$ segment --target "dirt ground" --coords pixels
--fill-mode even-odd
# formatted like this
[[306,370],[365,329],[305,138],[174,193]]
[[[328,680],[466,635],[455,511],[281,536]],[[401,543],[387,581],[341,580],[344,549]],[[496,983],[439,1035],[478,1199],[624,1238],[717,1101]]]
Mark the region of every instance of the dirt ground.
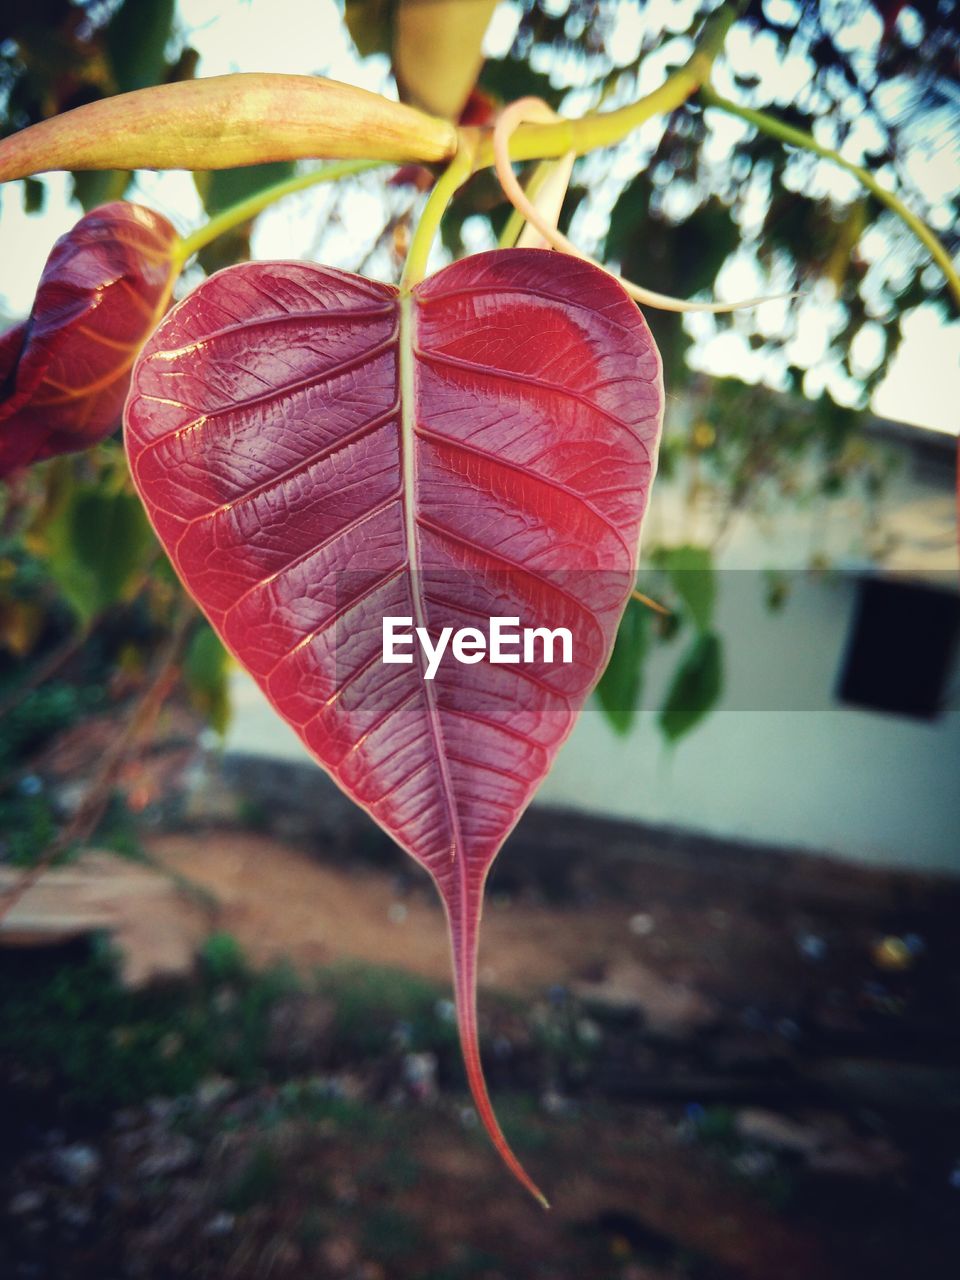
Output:
[[[321,797],[319,826],[269,793],[255,831],[235,819],[252,801],[245,786],[143,838],[148,861],[175,891],[152,895],[150,912],[128,914],[121,941],[143,975],[176,937],[185,975],[204,936],[230,934],[257,970],[283,959],[300,974],[301,990],[272,1011],[268,1071],[257,1081],[207,1079],[189,1092],[81,1117],[46,1100],[24,1120],[0,1184],[0,1254],[5,1278],[83,1280],[111,1276],[393,1280],[893,1280],[909,1274],[936,1280],[960,1274],[960,948],[956,928],[960,889],[955,883],[852,869],[805,857],[713,848],[560,815],[530,815],[492,876],[482,935],[480,1002],[485,1064],[502,1124],[555,1206],[546,1215],[510,1181],[474,1124],[449,1023],[449,962],[442,914],[425,879],[401,853],[343,824]],[[426,980],[428,1029],[385,1006],[347,1039],[333,1014],[339,965]]]

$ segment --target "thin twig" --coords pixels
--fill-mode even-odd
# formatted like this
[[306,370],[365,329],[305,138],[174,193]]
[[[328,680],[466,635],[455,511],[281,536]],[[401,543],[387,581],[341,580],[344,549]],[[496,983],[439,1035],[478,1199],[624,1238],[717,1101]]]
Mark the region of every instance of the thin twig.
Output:
[[0,700],[0,717],[4,716],[14,709],[35,689],[46,682],[85,644],[93,629],[93,622],[81,626],[50,652],[45,659],[37,663],[24,680],[20,683],[4,698]]
[[117,779],[138,741],[150,733],[161,709],[176,681],[190,623],[194,616],[193,609],[184,601],[176,617],[171,631],[156,661],[150,678],[124,728],[104,755],[99,771],[83,801],[71,821],[51,843],[46,852],[0,900],[0,925],[12,909],[72,844],[87,840],[102,819]]
[[131,599],[93,615],[51,652],[45,661],[40,661],[25,678],[0,701],[0,718],[14,709],[35,689],[49,680],[89,639],[112,610],[127,610],[149,582],[153,569],[161,554],[159,546],[154,544],[142,567],[138,577],[130,588]]
[[671,610],[647,595],[636,589],[631,592],[631,598],[637,601],[646,607],[666,617],[672,617]]
[[532,121],[549,123],[559,118],[544,101],[530,96],[513,102],[500,113],[493,134],[494,166],[501,187],[511,204],[540,235],[546,245],[593,265],[617,281],[630,297],[639,303],[671,312],[707,312],[717,314],[759,306],[764,302],[796,296],[792,294],[747,299],[736,303],[702,302],[680,299],[647,289],[623,278],[600,262],[580,250],[554,225],[556,220],[543,213],[534,203],[520,185],[513,171],[510,150],[510,138],[521,124]]

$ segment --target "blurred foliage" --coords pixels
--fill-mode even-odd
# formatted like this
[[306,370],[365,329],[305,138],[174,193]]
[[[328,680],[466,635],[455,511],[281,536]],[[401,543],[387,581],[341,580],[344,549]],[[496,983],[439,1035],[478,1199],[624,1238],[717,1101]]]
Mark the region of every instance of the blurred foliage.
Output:
[[33,866],[56,836],[58,828],[57,817],[44,791],[35,792],[32,788],[33,775],[27,775],[29,789],[25,791],[21,785],[14,791],[0,795],[0,829],[6,833],[0,838],[0,855],[7,864],[18,868]]
[[648,607],[635,600],[630,600],[621,623],[611,657],[597,687],[597,698],[611,725],[619,734],[626,734],[633,726],[640,703],[643,685],[643,669],[650,642],[649,634],[653,624]]
[[[657,311],[647,315],[664,357],[668,385],[675,390],[690,376],[685,361],[695,323],[698,334],[733,329],[764,357],[764,381],[779,390],[819,395],[824,376],[835,394],[860,407],[882,376],[899,343],[902,314],[924,299],[946,299],[943,277],[884,209],[823,161],[741,128],[692,101],[637,138],[580,162],[570,199],[581,207],[573,222],[574,238],[647,287],[680,296],[712,294],[725,266],[751,263],[759,280],[755,293],[798,292],[781,321],[759,333],[753,313],[693,321]],[[716,78],[756,108],[767,110],[897,183],[917,212],[937,225],[951,254],[959,248],[960,179],[934,204],[918,189],[912,161],[938,150],[955,173],[960,131],[955,86],[960,67],[960,35],[956,0],[902,7],[880,0],[769,1],[749,4],[736,58],[720,64]],[[658,30],[633,6],[593,0],[524,0],[513,44],[504,57],[486,62],[480,82],[504,100],[531,93],[577,113],[594,104],[617,105],[635,98],[658,82],[643,76],[648,63],[667,70],[684,59],[692,32],[712,5],[671,13],[669,30]],[[785,357],[805,305],[822,309],[828,341],[811,358],[817,377]],[[865,329],[880,347],[880,357],[866,362],[856,354]]]
[[[37,3],[14,0],[4,6],[0,36],[0,136],[59,113],[108,96],[192,75],[195,59],[175,38],[176,0],[126,0],[120,4],[94,0],[41,0]],[[85,210],[122,197],[133,175],[119,172],[82,172],[74,175],[74,193]],[[175,55],[167,60],[172,47]]]
[[[21,473],[15,484],[0,487],[0,834],[0,859],[27,866],[38,860],[69,815],[46,775],[46,754],[60,736],[88,717],[130,713],[150,680],[150,672],[176,618],[182,593],[173,571],[162,556],[130,480],[119,442],[112,440],[84,454],[64,457]],[[190,623],[180,672],[186,699],[220,733],[228,720],[228,657],[207,622],[197,615]],[[96,831],[99,844],[126,853],[136,852],[136,839],[128,818],[114,802]]]
[[[644,666],[658,650],[673,654],[674,676],[657,722],[671,741],[697,724],[722,687],[722,645],[713,625],[713,561],[730,521],[741,511],[772,521],[787,502],[808,507],[852,491],[880,494],[891,465],[861,434],[861,409],[897,351],[903,315],[922,301],[944,299],[943,281],[923,251],[887,213],[826,162],[788,149],[693,101],[618,144],[579,161],[560,224],[575,240],[648,287],[679,295],[730,294],[730,268],[746,268],[760,293],[796,293],[761,330],[755,312],[708,318],[649,312],[670,392],[660,474],[681,490],[688,507],[718,513],[709,546],[651,547],[639,586],[673,611],[666,620],[631,602],[597,698],[617,731],[627,733],[644,698]],[[959,131],[955,89],[960,45],[956,0],[924,0],[907,8],[883,0],[752,0],[716,68],[717,88],[806,130],[900,188],[916,212],[936,224],[949,252],[957,249],[958,182],[930,202],[919,188],[917,159],[955,156]],[[0,495],[0,697],[30,683],[63,643],[94,643],[122,617],[125,640],[99,649],[120,683],[141,678],[159,638],[170,627],[179,585],[158,549],[129,484],[119,444],[114,440],[84,456],[38,466]],[[345,20],[361,57],[391,58],[402,96],[448,115],[488,124],[497,103],[531,94],[572,115],[634,101],[685,59],[709,2],[662,9],[610,0],[519,0],[498,16],[496,46],[476,77],[478,34],[490,0],[470,0],[470,28],[453,0],[346,0]],[[199,60],[173,0],[11,0],[0,17],[0,135],[115,92],[193,76]],[[396,275],[415,202],[431,174],[413,165],[380,187],[384,229],[342,265],[384,276]],[[444,246],[453,255],[492,245],[509,210],[491,173],[483,172],[458,193],[442,226]],[[197,620],[181,667],[190,703],[220,732],[227,724],[227,656],[206,624]],[[44,738],[44,725],[66,725],[86,707],[68,707],[70,683],[55,679],[23,696],[1,748],[8,768]],[[292,165],[274,164],[194,175],[197,189],[210,215],[290,174]],[[752,383],[705,380],[688,365],[692,341],[728,331],[740,344]],[[207,273],[250,255],[250,224],[207,246],[199,263]],[[75,195],[86,207],[124,192],[130,174],[76,174]],[[26,211],[43,212],[46,182],[31,178],[22,187]],[[323,226],[349,228],[347,198],[335,191]],[[824,339],[819,345],[795,341],[813,322]],[[771,609],[785,598],[781,582],[767,585]],[[39,832],[47,819],[24,813],[24,830]],[[32,715],[38,736],[24,738],[22,725]]]
[[278,968],[259,975],[251,971],[242,957],[226,976],[208,954],[223,946],[221,934],[211,940],[202,956],[198,979],[186,992],[172,984],[137,993],[126,988],[119,977],[116,954],[104,942],[84,957],[65,964],[55,955],[38,960],[27,969],[8,962],[0,966],[0,1062],[13,1062],[30,1075],[33,1089],[54,1088],[64,1106],[95,1110],[133,1104],[151,1097],[183,1094],[212,1073],[223,1073],[249,1086],[268,1078],[265,1051],[270,1031],[270,1013],[279,999],[296,989],[289,970]]
[[239,1170],[234,1173],[225,1190],[222,1200],[224,1207],[234,1213],[242,1213],[256,1206],[270,1201],[280,1193],[282,1184],[282,1166],[271,1146],[264,1141],[256,1145]]
[[147,551],[155,545],[142,505],[134,493],[121,489],[112,493],[104,484],[78,484],[70,490],[60,508],[44,529],[45,557],[52,578],[81,621],[88,623],[108,606],[125,598],[139,586]]
[[[648,171],[638,175],[626,185],[611,212],[604,247],[604,260],[619,262],[623,275],[659,292],[685,298],[709,292],[723,264],[740,243],[740,233],[732,218],[730,208],[712,194],[680,226],[652,213],[657,206],[657,191]],[[672,388],[687,377],[684,355],[690,341],[679,314],[650,310],[644,313],[663,358],[665,383]]]
[[709,395],[696,401],[699,412],[686,432],[677,432],[666,444],[669,463],[676,468],[682,458],[697,460],[698,472],[692,479],[701,492],[709,487],[716,505],[725,508],[721,526],[738,511],[748,510],[758,516],[773,516],[787,504],[808,508],[824,497],[837,497],[857,487],[869,498],[878,498],[893,470],[893,455],[864,438],[860,413],[834,404],[827,396],[810,402],[793,397],[772,395],[766,387],[747,385],[731,378],[712,381]]
[[228,725],[230,712],[227,685],[229,657],[221,642],[209,624],[204,621],[199,624],[193,635],[187,648],[184,665],[184,677],[193,705],[218,733],[224,733]]
[[722,641],[713,629],[716,584],[712,553],[706,547],[681,545],[672,547],[656,546],[646,554],[641,583],[644,594],[669,610],[667,614],[653,613],[645,603],[632,599],[619,631],[611,660],[597,688],[598,698],[613,728],[622,735],[631,731],[643,702],[644,668],[657,647],[675,656],[682,641],[688,642],[675,659],[675,670],[657,716],[658,725],[667,742],[673,743],[693,729],[718,702],[723,688]]
[[[821,523],[825,502],[855,493],[864,505],[865,525],[858,532],[866,547],[880,553],[884,546],[876,531],[877,504],[895,468],[894,454],[862,435],[862,414],[836,405],[827,397],[810,402],[730,379],[711,379],[706,390],[697,382],[690,387],[690,416],[673,424],[661,445],[660,474],[672,484],[689,516],[708,516],[709,545],[651,545],[644,550],[639,589],[672,611],[669,618],[651,616],[644,626],[639,616],[646,608],[633,601],[621,627],[610,664],[598,688],[598,698],[615,730],[627,734],[643,704],[644,668],[658,650],[669,653],[675,665],[672,684],[657,717],[658,727],[669,742],[693,730],[720,699],[723,683],[723,645],[713,617],[718,589],[714,560],[735,519],[747,513],[760,533],[774,528],[786,508],[808,513],[812,529]],[[790,588],[787,575],[767,573],[758,582],[764,605],[773,613],[782,608]],[[809,554],[809,567],[822,568],[826,565],[813,538]]]
[[[245,1088],[277,1081],[289,1071],[282,1029],[290,1019],[277,1009],[285,1002],[328,1001],[334,1019],[328,1036],[319,1036],[309,1050],[315,1068],[405,1052],[433,1050],[451,1063],[457,1062],[455,1025],[440,1005],[441,988],[398,970],[353,964],[326,966],[307,987],[285,964],[263,971],[254,970],[234,936],[218,931],[204,942],[195,972],[187,980],[154,984],[134,991],[123,984],[115,951],[104,938],[40,952],[26,969],[13,952],[0,959],[0,1075],[40,1094],[52,1089],[64,1110],[100,1111],[188,1093],[209,1076],[227,1076]],[[307,1077],[302,1084],[287,1082],[275,1094],[275,1120],[292,1115],[348,1120],[354,1128],[377,1121],[374,1113]],[[241,1172],[235,1194],[242,1200],[247,1179]]]
[[435,983],[403,971],[346,961],[326,966],[317,974],[318,991],[334,999],[336,1004],[335,1022],[336,1042],[347,1054],[379,1054],[394,1040],[400,1039],[404,1048],[420,1051],[453,1047],[458,1043],[454,1016],[438,1017],[438,1005],[443,989]]
[[361,57],[377,53],[389,55],[402,99],[431,113],[455,120],[459,118],[476,82],[483,59],[480,45],[498,0],[432,0],[428,5],[419,0],[344,0],[345,22]]
[[653,562],[665,571],[670,584],[683,602],[695,626],[702,631],[708,628],[712,620],[716,591],[710,551],[706,548],[693,546],[657,547],[652,556]]
[[[103,689],[95,685],[83,687],[62,681],[51,681],[41,687],[28,690],[21,699],[4,708],[0,730],[0,860],[19,866],[32,866],[43,854],[57,832],[61,815],[42,776],[29,768],[29,760],[56,736],[75,725],[86,715],[103,709]],[[17,773],[17,765],[26,766]]]
[[671,744],[690,731],[714,706],[721,696],[723,685],[721,640],[715,632],[707,631],[697,635],[679,665],[658,718],[660,727]]

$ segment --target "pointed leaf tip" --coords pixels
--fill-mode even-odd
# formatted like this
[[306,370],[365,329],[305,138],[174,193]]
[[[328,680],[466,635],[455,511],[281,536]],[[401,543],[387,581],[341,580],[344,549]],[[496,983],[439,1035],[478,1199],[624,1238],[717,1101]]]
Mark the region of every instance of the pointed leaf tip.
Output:
[[461,1049],[467,1080],[478,1117],[498,1155],[515,1179],[545,1208],[550,1208],[547,1198],[523,1167],[503,1134],[490,1101],[480,1055],[476,1005],[476,951],[479,926],[479,899],[476,915],[472,915],[468,906],[463,931],[457,929],[448,899],[442,893],[447,911],[453,961],[457,1017]]
[[[501,250],[458,261],[406,291],[307,263],[247,263],[213,275],[168,314],[137,361],[125,414],[126,445],[135,484],[177,571],[226,645],[340,786],[432,875],[448,915],[463,1058],[478,1114],[505,1164],[541,1205],[547,1200],[510,1150],[490,1106],[476,1040],[475,956],[485,878],[495,856],[540,784],[606,663],[635,578],[640,527],[656,462],[663,403],[660,359],[643,318],[615,280],[591,265],[539,250]],[[426,679],[424,650],[413,641],[413,662],[384,663],[385,618],[417,623],[428,638],[443,627],[475,629],[495,616],[530,629],[569,630],[571,659],[463,662],[448,655]]]

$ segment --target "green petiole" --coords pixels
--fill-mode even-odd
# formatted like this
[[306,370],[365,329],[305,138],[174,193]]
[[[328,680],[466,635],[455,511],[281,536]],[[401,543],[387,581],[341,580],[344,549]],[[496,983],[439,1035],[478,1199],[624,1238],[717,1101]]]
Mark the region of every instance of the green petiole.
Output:
[[460,136],[460,146],[455,156],[437,182],[426,203],[411,241],[400,283],[401,292],[407,292],[424,278],[431,249],[442,218],[452,198],[473,172],[476,143],[475,135],[469,130],[462,130]]
[[334,163],[297,175],[268,187],[224,210],[188,236],[181,239],[177,252],[180,264],[184,264],[196,253],[224,233],[247,222],[279,199],[321,183],[335,181],[382,166],[385,162],[377,160],[350,160]]

